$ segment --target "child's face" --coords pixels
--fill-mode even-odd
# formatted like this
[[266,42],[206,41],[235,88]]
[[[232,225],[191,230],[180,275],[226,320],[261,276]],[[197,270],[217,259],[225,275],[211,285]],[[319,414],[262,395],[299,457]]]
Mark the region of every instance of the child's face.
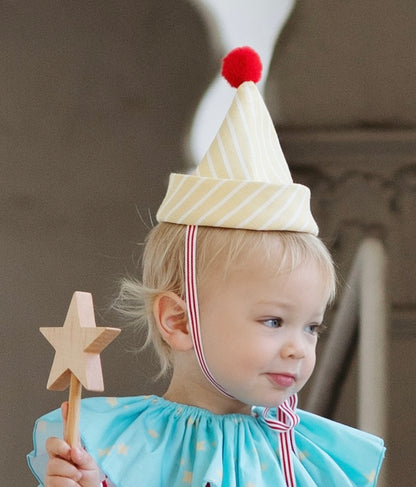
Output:
[[274,407],[281,403],[304,386],[313,371],[315,363],[315,352],[319,328],[328,300],[327,289],[319,269],[314,262],[306,262],[290,273],[275,274],[263,259],[250,255],[244,259],[244,264],[238,267],[232,265],[225,279],[214,276],[199,283],[199,300],[202,340],[207,363],[217,382],[230,394],[244,404]]

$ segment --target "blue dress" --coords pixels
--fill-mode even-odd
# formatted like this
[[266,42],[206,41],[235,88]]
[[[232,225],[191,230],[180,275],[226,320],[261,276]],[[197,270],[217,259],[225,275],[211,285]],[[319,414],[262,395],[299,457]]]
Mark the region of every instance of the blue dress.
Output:
[[[80,428],[83,445],[116,487],[204,487],[208,484],[212,487],[285,487],[284,479],[279,461],[277,433],[268,427],[262,415],[263,408],[254,407],[251,415],[235,414],[217,415],[203,409],[171,402],[156,396],[141,396],[120,398],[89,398],[82,401]],[[294,434],[297,452],[293,459],[297,487],[375,487],[385,451],[382,440],[369,434],[298,409],[300,422],[295,428]],[[44,447],[46,438],[50,436],[62,436],[61,412],[57,410],[42,417],[36,422],[34,434],[34,449],[28,456],[29,466],[42,486],[48,458]]]

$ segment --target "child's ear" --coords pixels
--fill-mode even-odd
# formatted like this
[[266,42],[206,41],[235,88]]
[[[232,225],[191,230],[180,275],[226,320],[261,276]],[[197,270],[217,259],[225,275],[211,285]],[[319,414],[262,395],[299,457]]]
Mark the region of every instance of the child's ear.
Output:
[[186,305],[185,301],[173,292],[167,292],[156,297],[153,306],[154,317],[164,341],[174,350],[183,351],[187,351],[193,348],[192,338],[188,328]]

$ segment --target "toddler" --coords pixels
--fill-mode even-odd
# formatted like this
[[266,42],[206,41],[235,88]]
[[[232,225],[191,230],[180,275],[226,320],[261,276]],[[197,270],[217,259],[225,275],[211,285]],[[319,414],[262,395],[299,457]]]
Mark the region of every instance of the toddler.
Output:
[[147,326],[147,342],[153,345],[160,359],[162,373],[171,372],[171,380],[163,397],[151,396],[85,399],[82,403],[80,430],[83,448],[70,448],[62,439],[62,417],[66,417],[66,406],[39,419],[35,431],[35,448],[27,459],[40,484],[46,487],[185,487],[332,487],[375,486],[384,454],[383,441],[374,436],[298,409],[296,396],[311,376],[315,363],[315,350],[327,305],[334,298],[336,277],[330,254],[318,236],[318,229],[310,211],[310,189],[293,182],[270,117],[254,82],[258,81],[259,59],[250,48],[237,48],[224,61],[224,73],[237,92],[221,127],[207,153],[193,174],[171,174],[166,196],[157,213],[158,224],[149,234],[144,252],[142,281],[123,281],[119,302],[125,313],[140,326]]

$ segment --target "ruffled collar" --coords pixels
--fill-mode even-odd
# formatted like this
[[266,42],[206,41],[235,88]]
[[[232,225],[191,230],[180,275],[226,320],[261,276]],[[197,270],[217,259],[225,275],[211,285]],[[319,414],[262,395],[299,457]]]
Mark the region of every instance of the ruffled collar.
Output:
[[[270,429],[262,416],[263,408],[254,407],[251,415],[239,414],[217,415],[203,409],[171,402],[156,396],[141,396],[120,398],[91,398],[82,401],[81,422],[80,426],[82,439],[86,448],[103,470],[117,487],[205,487],[208,482],[213,487],[245,487],[250,485],[260,487],[284,487],[285,483],[280,466],[277,433]],[[366,487],[375,486],[384,453],[383,441],[371,435],[297,409],[301,421],[295,428],[296,453],[293,458],[297,487],[319,487],[333,485],[340,487]],[[41,446],[47,436],[56,435],[57,423],[61,427],[59,410],[38,420],[35,432],[35,451],[28,457],[32,468],[40,476],[48,457]]]

